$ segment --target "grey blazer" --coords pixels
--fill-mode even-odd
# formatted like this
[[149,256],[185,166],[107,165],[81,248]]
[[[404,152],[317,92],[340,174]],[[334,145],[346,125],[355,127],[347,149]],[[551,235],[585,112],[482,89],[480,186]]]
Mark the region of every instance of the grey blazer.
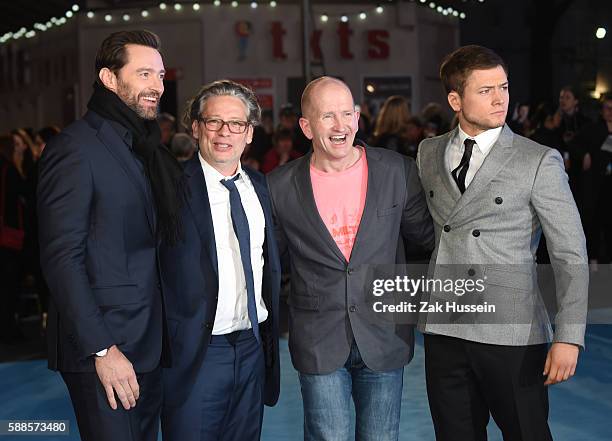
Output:
[[[462,276],[486,280],[483,301],[504,306],[501,319],[492,323],[476,313],[471,323],[433,322],[431,315],[423,314],[419,319],[419,329],[424,332],[445,335],[483,343],[519,346],[555,341],[583,345],[588,298],[588,272],[585,239],[579,215],[569,187],[561,156],[558,152],[515,134],[506,125],[463,195],[459,191],[445,164],[445,152],[458,129],[438,137],[425,140],[420,144],[417,164],[435,227],[436,245],[430,264],[430,273],[437,277],[445,277],[449,271],[470,271]],[[554,338],[547,310],[544,305],[537,282],[535,256],[542,230],[546,238],[549,254],[555,272],[558,312],[555,321]]]
[[310,154],[286,164],[268,175],[268,179],[281,253],[289,252],[291,267],[291,291],[288,299],[290,316],[289,345],[293,364],[298,371],[309,374],[323,374],[332,372],[344,365],[348,357],[353,336],[365,363],[371,370],[384,371],[402,367],[411,360],[413,352],[413,326],[396,324],[392,321],[378,320],[373,314],[366,284],[370,264],[392,265],[402,261],[403,240],[430,250],[434,244],[433,227],[414,161],[391,151],[377,148],[365,147],[368,169],[368,185],[364,210],[349,263],[345,258],[328,231],[316,208],[310,176]]

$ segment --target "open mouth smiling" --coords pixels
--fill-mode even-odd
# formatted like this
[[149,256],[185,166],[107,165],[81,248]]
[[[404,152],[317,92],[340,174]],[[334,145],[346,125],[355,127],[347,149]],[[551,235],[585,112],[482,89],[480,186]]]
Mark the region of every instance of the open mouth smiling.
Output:
[[347,135],[345,134],[343,135],[337,135],[329,137],[330,141],[334,144],[341,144],[345,142],[347,137]]

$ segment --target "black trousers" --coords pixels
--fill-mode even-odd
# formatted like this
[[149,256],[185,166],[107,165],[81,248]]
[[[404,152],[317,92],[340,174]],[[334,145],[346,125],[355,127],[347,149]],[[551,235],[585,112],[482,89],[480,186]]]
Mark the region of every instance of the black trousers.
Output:
[[487,441],[486,427],[491,415],[503,434],[504,441],[551,441],[552,437],[547,423],[549,410],[547,389],[544,385],[545,378],[542,374],[549,345],[507,346],[478,343],[451,337],[427,334],[424,338],[427,393],[437,441]]
[[12,342],[20,333],[15,317],[17,306],[19,283],[21,272],[21,261],[20,252],[4,248],[0,248],[0,341]]
[[109,404],[103,387],[96,373],[61,373],[68,388],[78,424],[80,434],[82,441],[157,441],[158,437],[162,396],[161,370],[159,366],[155,371],[143,374],[137,374],[140,392],[140,396],[135,407],[129,410],[125,410],[117,397],[117,409],[113,410]]

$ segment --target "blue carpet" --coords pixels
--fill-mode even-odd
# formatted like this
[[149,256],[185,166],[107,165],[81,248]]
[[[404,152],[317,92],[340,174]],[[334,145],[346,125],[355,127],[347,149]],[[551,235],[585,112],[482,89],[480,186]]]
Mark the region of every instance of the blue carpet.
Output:
[[[612,325],[591,325],[587,332],[587,350],[581,356],[576,376],[568,382],[549,388],[551,407],[550,423],[555,441],[607,441],[612,439]],[[70,420],[71,435],[51,437],[0,436],[0,441],[38,439],[65,441],[79,439],[75,420],[66,389],[59,375],[47,370],[44,360],[0,364],[0,420],[29,419],[60,420]],[[297,441],[302,439],[302,422],[303,416],[297,375],[291,364],[286,341],[281,341],[282,384],[280,401],[275,408],[266,408],[262,440],[267,441]],[[405,370],[400,435],[401,440],[433,441],[434,437],[427,402],[424,380],[422,339],[418,337],[414,360]],[[502,441],[499,431],[491,422],[489,432],[491,441]]]

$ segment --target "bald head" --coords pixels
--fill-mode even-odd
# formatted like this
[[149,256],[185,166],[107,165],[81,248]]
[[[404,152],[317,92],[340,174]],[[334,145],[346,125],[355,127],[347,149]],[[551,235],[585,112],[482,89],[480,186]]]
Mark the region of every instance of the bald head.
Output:
[[332,169],[341,170],[353,163],[359,152],[353,143],[358,127],[359,113],[355,108],[353,97],[350,90],[345,83],[337,79],[329,77],[323,77],[309,83],[303,93],[301,103],[303,117],[298,121],[305,136],[312,141],[314,162],[315,167],[321,170],[327,170],[327,165],[335,164]]
[[323,76],[312,81],[305,88],[301,98],[301,108],[302,114],[306,117],[311,116],[313,97],[321,93],[329,88],[329,86],[337,90],[338,88],[343,89],[346,91],[352,96],[351,92],[346,83],[336,78],[327,76]]

